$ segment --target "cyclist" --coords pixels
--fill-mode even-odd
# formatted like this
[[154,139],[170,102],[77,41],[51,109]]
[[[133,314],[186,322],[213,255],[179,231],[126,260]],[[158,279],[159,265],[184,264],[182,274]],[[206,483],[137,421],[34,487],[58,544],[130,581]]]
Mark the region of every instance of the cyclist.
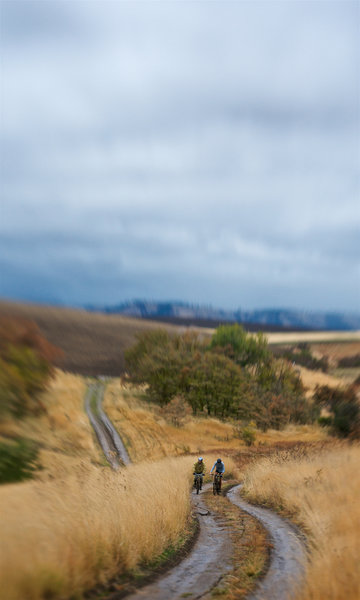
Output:
[[[203,478],[205,471],[205,465],[202,457],[199,457],[197,462],[194,465],[194,470],[193,474],[194,476],[198,474],[202,475],[201,476],[200,483],[200,489],[202,489],[202,484]],[[196,476],[194,479],[194,487],[196,484]]]
[[215,472],[220,474],[220,481],[219,479],[220,487],[220,492],[221,490],[222,477],[225,472],[225,466],[221,458],[218,458],[215,462],[210,472],[211,475],[214,469],[217,471]]

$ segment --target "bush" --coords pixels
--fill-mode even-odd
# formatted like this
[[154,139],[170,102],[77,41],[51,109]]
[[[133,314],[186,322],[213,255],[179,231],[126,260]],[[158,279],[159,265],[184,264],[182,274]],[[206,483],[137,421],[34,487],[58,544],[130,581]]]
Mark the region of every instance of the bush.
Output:
[[244,367],[250,365],[258,365],[267,362],[271,355],[268,346],[267,340],[264,334],[260,332],[256,334],[249,334],[238,324],[233,325],[224,325],[217,328],[211,340],[210,349],[219,349],[237,364]]
[[242,431],[241,436],[243,440],[248,447],[252,446],[255,442],[256,438],[256,424],[252,420],[249,424],[244,427],[243,427]]
[[332,413],[331,417],[333,430],[334,434],[343,437],[360,438],[360,410],[354,386],[350,386],[344,389],[338,388],[332,388],[328,386],[317,386],[313,396],[314,404],[321,408],[325,408]]
[[317,421],[320,426],[323,427],[328,427],[332,426],[333,422],[333,417],[329,416],[320,416]]
[[23,438],[20,438],[13,442],[0,443],[0,483],[10,483],[32,478],[35,471],[40,468],[38,461],[38,447],[32,442]]
[[37,414],[45,409],[40,398],[40,394],[46,387],[54,372],[52,361],[58,356],[59,352],[42,337],[35,324],[24,320],[6,319],[0,318],[0,415],[10,414],[16,417],[22,417],[28,414]]

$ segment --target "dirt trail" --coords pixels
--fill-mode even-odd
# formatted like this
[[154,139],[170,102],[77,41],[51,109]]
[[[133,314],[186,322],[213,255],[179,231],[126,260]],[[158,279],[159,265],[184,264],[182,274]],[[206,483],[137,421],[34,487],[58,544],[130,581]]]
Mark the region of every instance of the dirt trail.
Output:
[[[197,496],[193,491],[192,496],[192,502],[199,517],[200,525],[200,532],[196,543],[189,556],[167,574],[157,580],[153,583],[128,596],[127,600],[175,600],[187,597],[193,600],[201,598],[212,588],[217,584],[224,574],[231,570],[231,563],[232,547],[225,523],[211,515],[207,509],[201,494]],[[204,490],[209,488],[211,484],[204,485]]]
[[[181,563],[152,583],[127,596],[127,600],[178,600],[186,597],[195,600],[208,598],[212,589],[232,567],[232,546],[225,522],[211,514],[206,507],[202,494],[197,495],[193,491],[191,499],[200,524],[200,533],[192,551]],[[290,600],[294,597],[296,588],[303,579],[306,560],[305,546],[292,525],[269,510],[251,505],[240,497],[241,484],[228,491],[228,497],[230,501],[259,520],[269,532],[273,544],[270,567],[264,578],[249,596],[247,600]],[[131,462],[119,435],[101,407],[104,387],[100,382],[89,386],[85,400],[85,407],[105,455],[114,469]],[[206,484],[203,491],[210,488],[211,484]],[[110,597],[116,600],[116,593]]]
[[294,526],[271,511],[267,509],[251,505],[241,498],[239,492],[242,486],[239,485],[229,491],[228,498],[237,506],[259,520],[265,527],[270,535],[272,543],[271,560],[269,568],[265,576],[253,593],[249,596],[249,600],[289,600],[294,597],[296,589],[303,579],[306,560],[306,549]]
[[95,432],[104,453],[109,463],[114,470],[118,469],[122,466],[129,464],[130,460],[125,447],[117,431],[105,413],[102,408],[102,404],[104,389],[103,383],[98,383],[90,384],[87,390],[85,398],[85,409],[88,415],[91,424]]

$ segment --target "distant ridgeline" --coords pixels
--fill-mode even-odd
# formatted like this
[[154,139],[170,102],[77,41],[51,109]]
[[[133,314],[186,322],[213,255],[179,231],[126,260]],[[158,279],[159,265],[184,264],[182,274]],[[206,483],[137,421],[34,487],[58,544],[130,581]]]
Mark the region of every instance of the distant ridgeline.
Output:
[[85,307],[89,310],[98,310],[110,314],[120,314],[140,318],[151,319],[171,323],[209,327],[215,327],[226,322],[239,322],[249,331],[256,331],[260,329],[264,331],[277,331],[286,329],[297,330],[360,330],[360,314],[344,313],[311,312],[283,309],[237,310],[233,311],[213,308],[209,306],[194,305],[181,302],[162,302],[135,300],[112,306],[99,307],[91,306]]

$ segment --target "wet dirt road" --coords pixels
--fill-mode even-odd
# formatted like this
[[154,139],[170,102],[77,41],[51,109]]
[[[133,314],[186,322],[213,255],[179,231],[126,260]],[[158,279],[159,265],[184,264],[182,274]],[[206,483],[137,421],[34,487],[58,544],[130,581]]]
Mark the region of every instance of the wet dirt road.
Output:
[[104,386],[101,382],[89,384],[85,397],[85,408],[91,424],[95,432],[101,447],[109,463],[114,470],[118,470],[121,466],[128,465],[130,461],[127,451],[117,431],[104,411],[102,407],[102,403],[104,391]]
[[299,536],[294,526],[270,510],[249,504],[240,496],[241,484],[231,489],[227,495],[234,504],[259,520],[269,532],[272,543],[271,560],[269,568],[264,578],[250,596],[248,600],[290,600],[294,598],[296,589],[304,577],[304,569],[306,562],[306,552],[305,545]]
[[[167,574],[161,577],[153,583],[128,596],[126,600],[175,600],[186,597],[192,600],[201,598],[218,583],[224,574],[231,570],[231,563],[232,547],[226,526],[224,522],[210,514],[206,507],[201,493],[197,496],[193,491],[192,502],[200,522],[200,532],[196,543],[189,556]],[[203,489],[208,489],[212,484],[206,484]]]

